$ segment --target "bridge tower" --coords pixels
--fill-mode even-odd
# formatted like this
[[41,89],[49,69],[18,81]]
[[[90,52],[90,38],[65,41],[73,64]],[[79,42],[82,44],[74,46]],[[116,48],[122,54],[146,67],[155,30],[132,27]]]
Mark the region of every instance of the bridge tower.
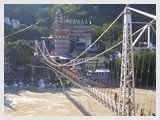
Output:
[[123,34],[123,38],[122,53],[121,70],[120,87],[120,91],[119,106],[118,115],[127,116],[135,115],[135,91],[134,74],[134,62],[133,55],[132,38],[132,24],[131,11],[126,7],[124,11],[124,19]]

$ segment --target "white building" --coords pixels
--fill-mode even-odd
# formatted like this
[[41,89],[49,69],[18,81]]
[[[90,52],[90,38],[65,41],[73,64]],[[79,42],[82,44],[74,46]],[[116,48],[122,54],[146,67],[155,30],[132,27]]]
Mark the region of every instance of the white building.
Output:
[[18,26],[20,23],[20,21],[18,20],[12,19],[11,21],[11,25],[14,27]]
[[11,25],[11,22],[9,17],[4,17],[4,23],[5,23],[9,25]]
[[12,19],[11,21],[9,17],[5,17],[4,19],[4,23],[5,23],[14,27],[18,26],[20,23],[20,21],[18,20]]

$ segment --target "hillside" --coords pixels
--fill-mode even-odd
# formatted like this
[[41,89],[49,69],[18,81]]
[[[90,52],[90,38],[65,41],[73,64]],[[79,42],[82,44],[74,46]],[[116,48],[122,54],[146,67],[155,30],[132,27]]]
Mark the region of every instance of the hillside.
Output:
[[[80,4],[70,5],[72,4],[64,5],[48,5],[50,4],[42,5],[43,4],[35,5],[28,5],[20,4],[12,5],[8,4],[6,5],[5,6],[5,13],[4,11],[5,16],[9,17],[12,19],[18,19],[20,20],[22,24],[31,24],[35,23],[36,20],[41,18],[45,18],[52,15],[53,17],[57,8],[59,8],[62,10],[64,17],[68,17],[71,19],[75,19],[73,18],[79,19],[77,18],[82,19],[80,18],[86,19],[86,18],[92,21],[93,24],[98,25],[103,25],[104,23],[108,23],[112,22],[115,17],[124,9],[125,5],[123,4],[99,4],[101,5],[93,4],[85,4],[87,5]],[[131,7],[136,8],[143,11],[154,14],[156,13],[156,6],[153,4],[148,4],[142,5],[144,4],[139,5],[135,4],[134,5],[130,5]],[[139,16],[140,18],[140,20],[145,18]]]
[[[17,28],[13,28],[7,25],[5,25],[5,36],[11,33],[22,29],[29,25],[36,23],[36,21],[38,21],[48,17],[48,16],[52,16],[52,18],[44,22],[25,31],[13,36],[8,39],[5,40],[8,41],[15,41],[20,39],[29,40],[33,40],[36,38],[40,39],[39,38],[43,36],[47,37],[51,35],[52,34],[54,17],[55,11],[59,8],[60,8],[63,14],[63,19],[68,18],[72,21],[74,19],[87,19],[92,22],[92,41],[93,41],[98,38],[98,37],[109,25],[121,12],[124,9],[125,5],[123,4],[77,4],[73,5],[69,4],[65,5],[61,4],[56,5],[46,4],[45,5],[39,4],[35,5],[31,4],[27,5],[21,4],[16,4],[14,5],[8,4],[3,8],[5,8],[4,15],[5,13],[5,17],[10,17],[11,19],[15,19],[20,20],[21,24]],[[152,14],[156,14],[156,5],[152,4],[135,4],[129,6]],[[132,17],[133,21],[146,21],[150,20],[150,19],[144,16],[134,13]],[[108,44],[112,44],[112,41],[108,41],[110,42],[108,43],[105,42],[109,40],[108,39],[104,37],[102,40],[101,44],[102,44],[101,48],[104,49],[103,45]],[[117,31],[117,29],[116,25],[112,28],[113,30],[115,35]],[[122,24],[123,18],[121,18],[119,24]],[[122,29],[120,29],[118,34],[122,34]],[[116,38],[116,40],[120,40],[120,38]]]

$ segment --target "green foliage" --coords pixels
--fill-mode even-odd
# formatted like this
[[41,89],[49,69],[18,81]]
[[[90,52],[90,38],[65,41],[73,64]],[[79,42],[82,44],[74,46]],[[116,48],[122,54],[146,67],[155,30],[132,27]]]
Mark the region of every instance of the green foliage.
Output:
[[6,36],[12,33],[13,33],[13,29],[12,26],[8,25],[9,24],[4,24],[5,29],[4,30],[4,35]]
[[[157,81],[154,81],[155,77],[154,79],[155,75],[156,59],[156,54],[154,51],[153,53],[149,51],[145,50],[146,51],[139,51],[134,54],[134,67],[136,86],[139,87],[148,87],[149,84],[150,86],[154,84],[155,86],[155,83],[153,83]],[[120,58],[116,61],[117,67],[118,65],[118,69],[120,72],[121,62],[121,58]]]
[[[5,16],[7,16],[13,19],[17,19],[21,21],[21,23],[26,24],[31,24],[36,23],[34,22],[38,19],[44,18],[49,16],[47,15],[54,15],[56,10],[59,8],[62,10],[64,17],[64,18],[68,17],[72,19],[76,18],[81,18],[86,19],[86,18],[90,20],[96,25],[102,25],[105,23],[109,23],[115,19],[118,14],[124,9],[125,5],[123,4],[66,4],[44,5],[10,5],[8,4],[4,6],[5,12]],[[137,5],[139,4],[133,4],[135,5],[130,5],[131,7],[136,8],[140,10],[148,12],[152,14],[156,14],[156,6],[153,4],[143,4]],[[135,14],[133,17],[134,20],[136,15],[137,17],[138,15],[139,20],[145,19],[147,18],[141,15]]]
[[119,72],[120,74],[121,66],[121,56],[120,58],[116,60],[116,64]]
[[[48,36],[52,33],[54,17],[55,13],[57,9],[61,9],[61,10],[63,14],[63,18],[66,19],[68,16],[72,22],[73,18],[78,19],[87,19],[92,22],[93,26],[92,27],[92,33],[93,31],[92,37],[93,41],[96,40],[102,31],[104,31],[109,25],[117,16],[123,10],[125,5],[113,4],[107,5],[109,4],[102,4],[104,5],[98,4],[69,4],[57,4],[53,5],[5,5],[5,16],[9,17],[12,19],[16,19],[20,20],[20,22],[26,26],[30,24],[36,23],[36,21],[40,21],[50,16],[53,16],[53,18],[43,22],[37,26],[30,29],[24,32],[18,34],[8,40],[9,41],[14,41],[19,39],[30,40],[34,40],[35,38],[39,38],[43,36]],[[122,33],[120,29],[119,37],[114,38],[115,39],[113,42],[113,32],[116,36],[117,30],[115,29],[116,27],[117,26],[113,26],[112,30],[102,38],[100,45],[101,45],[102,50],[106,48],[104,47],[116,44],[117,42],[121,40],[122,36],[120,36]],[[137,4],[129,6],[154,14],[156,13],[155,5],[135,5]],[[5,25],[5,35],[7,35],[18,30],[20,30],[20,28],[25,28],[21,24],[18,28],[11,30],[9,27],[8,29]],[[133,20],[137,15],[140,22],[145,20],[145,18],[136,14],[133,16]],[[110,38],[106,36],[111,36],[111,38]],[[119,22],[118,25],[120,25]]]
[[[96,40],[100,35],[120,13],[124,8],[125,5],[121,4],[102,4],[104,5],[98,4],[76,4],[72,5],[72,4],[40,5],[31,5],[13,4],[15,5],[6,4],[4,7],[4,11],[5,17],[10,17],[10,19],[15,19],[20,20],[21,24],[15,28],[5,24],[4,34],[5,36],[22,29],[28,26],[37,22],[42,21],[42,23],[37,26],[33,26],[32,28],[26,30],[6,39],[7,43],[7,52],[10,57],[10,62],[16,65],[24,65],[29,63],[30,59],[33,54],[33,49],[26,40],[31,40],[38,39],[41,37],[47,37],[52,35],[54,17],[56,10],[60,8],[63,14],[63,18],[65,19],[68,17],[71,21],[74,19],[88,19],[88,21],[92,21],[92,42]],[[101,38],[99,42],[101,51],[108,47],[112,46],[122,40],[122,23],[122,19],[116,24],[114,24],[110,30]],[[156,5],[152,4],[141,4],[139,5],[135,4],[130,7],[136,8],[143,11],[148,12],[152,14],[156,14]],[[140,73],[141,73],[142,60],[143,56],[141,52],[139,52],[134,55],[135,63],[135,70],[138,70],[137,79],[141,77]],[[155,58],[156,56],[153,52],[151,55],[151,62],[149,78],[149,84],[153,83],[152,79],[154,76],[155,62],[156,62]],[[141,82],[145,83],[147,75],[148,69],[148,61],[150,53],[146,52],[145,51],[143,77],[142,76],[143,81]],[[140,21],[151,20],[141,15],[135,14],[132,17],[134,22],[137,17],[136,21]],[[37,75],[43,74],[42,69],[36,69]],[[51,50],[54,48],[50,45],[49,42],[46,42],[48,48]],[[119,58],[116,62],[120,69],[121,61]],[[52,18],[46,21],[43,20],[48,17],[53,16]],[[51,78],[51,79],[55,77],[54,73]],[[36,78],[37,80],[40,78]]]
[[[100,26],[92,25],[92,39],[95,40],[98,38],[103,31],[103,28]],[[94,41],[93,40],[93,42],[94,42]]]
[[[152,86],[154,77],[155,73],[154,75],[156,64],[156,53],[152,53],[148,51],[138,51],[134,56],[134,64],[136,73],[135,73],[137,81],[138,79],[142,79],[142,85],[140,81],[138,81],[140,86],[146,86],[146,84],[151,84]],[[147,81],[148,79],[148,83],[146,83]],[[149,72],[149,76],[148,74]]]
[[48,40],[46,41],[45,41],[48,51],[52,51],[53,49],[53,44],[50,44],[50,41]]
[[47,7],[45,8],[39,8],[38,10],[35,14],[37,19],[46,18],[50,16],[51,16],[52,12],[51,14],[51,9]]
[[5,18],[6,17],[10,17],[12,19],[16,19],[21,20],[19,21],[23,24],[25,24],[29,25],[35,23],[37,18],[36,19],[36,15],[35,15],[38,9],[41,8],[47,8],[45,7],[50,8],[54,6],[52,5],[47,5],[35,4],[37,5],[32,4],[26,5],[28,4],[13,4],[15,5],[11,4],[13,5],[9,4],[5,4],[4,9]]
[[95,70],[99,68],[93,68],[92,71],[94,72],[97,71]]
[[10,57],[10,63],[11,63],[18,66],[19,65],[24,65],[28,63],[29,63],[31,56],[33,56],[33,49],[29,44],[29,43],[24,40],[17,40],[19,41],[12,42],[8,42],[7,46],[8,50],[7,48],[7,53]]
[[[13,36],[8,38],[7,41],[15,41],[20,39],[27,40],[31,40],[40,39],[42,37],[49,37],[49,36],[51,33],[51,31],[46,27],[33,26],[33,27],[17,34],[13,35]],[[20,24],[20,25],[14,28],[13,31],[15,32],[25,28],[26,27],[28,26],[25,24]],[[5,33],[5,34],[9,34],[10,30],[7,30],[6,28]]]
[[[107,31],[109,32],[106,32],[100,40],[100,49],[101,51],[105,50],[106,47],[109,47],[114,45],[122,40],[122,32],[123,34],[122,28],[123,28],[121,24],[115,24]],[[110,24],[103,24],[102,28],[101,26],[92,25],[92,42],[94,42],[102,33],[103,32],[108,28]]]

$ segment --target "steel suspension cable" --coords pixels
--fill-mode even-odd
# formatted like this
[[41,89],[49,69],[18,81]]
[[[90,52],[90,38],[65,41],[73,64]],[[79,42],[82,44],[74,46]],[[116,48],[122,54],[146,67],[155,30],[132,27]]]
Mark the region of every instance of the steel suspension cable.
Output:
[[56,72],[49,67],[41,66],[34,65],[26,64],[32,67],[45,68],[49,69],[55,73],[59,80],[62,88],[63,90],[64,95],[65,94],[64,87],[60,78],[58,74],[56,73],[58,72]]
[[65,64],[63,65],[67,65],[71,63],[76,60],[89,50],[96,42],[100,40],[103,36],[112,26],[121,16],[124,12],[124,9],[119,15],[109,26],[96,40],[86,49],[84,50],[86,51],[84,51],[78,56],[76,58]]
[[[143,67],[144,67],[144,52],[142,52],[142,56],[143,58],[142,57],[141,74],[140,74],[140,84],[139,84],[139,88],[141,90],[141,88],[142,87],[141,84],[142,84],[142,74],[143,74]],[[143,99],[144,99],[138,96],[138,106],[139,106],[139,101],[141,101]],[[139,58],[140,52],[138,53],[138,58]],[[138,70],[137,70],[137,74],[138,74]],[[139,61],[137,61],[139,63]],[[144,103],[144,101],[142,101]],[[141,39],[143,40],[142,38]],[[140,45],[140,43],[139,44]],[[142,95],[144,95],[142,94]],[[137,108],[138,109],[138,107]],[[138,77],[138,76],[137,77]],[[141,106],[140,106],[141,107]],[[141,108],[140,109],[141,109]]]
[[43,44],[46,50],[49,57],[50,57],[50,54],[47,48],[44,40],[43,39]]
[[[155,65],[154,75],[153,82],[152,89],[154,89],[154,83],[156,79],[155,80],[156,76],[155,78],[156,74],[156,67]],[[151,99],[150,104],[151,102],[150,106],[150,110],[153,108],[151,107],[152,105],[152,99],[153,101],[152,97],[153,99],[153,93],[152,91]]]
[[[67,63],[64,64],[60,64],[60,63],[55,64],[55,66],[72,66],[73,64],[72,65],[66,65],[69,64],[71,61]],[[134,36],[137,31],[131,35],[132,35],[134,34]],[[72,62],[76,60],[72,60]],[[153,21],[149,22],[152,23]],[[37,42],[38,45],[38,42]],[[77,59],[79,59],[77,58]],[[57,65],[57,64],[59,64]],[[141,29],[141,28],[140,28]],[[47,49],[47,48],[46,48]],[[48,50],[47,50],[48,51]]]
[[[149,55],[150,53],[149,58],[149,63],[147,73],[147,75],[146,88],[145,88],[147,91],[149,79],[150,70],[151,62],[151,51],[148,52],[150,52]],[[153,40],[153,33],[152,31],[151,44]],[[145,103],[144,106],[146,105]],[[152,97],[151,99],[153,99]],[[148,34],[149,34],[149,33],[148,32]],[[150,42],[150,41],[149,40],[149,42]],[[148,105],[148,104],[147,103],[147,105]]]
[[5,39],[19,33],[28,29],[36,25],[40,24],[40,23],[45,21],[53,17],[51,16],[49,17],[48,17],[38,22],[36,22],[36,23],[26,27],[20,30],[10,34],[4,37]]
[[[40,51],[41,52],[43,57],[44,57],[46,61],[52,65],[52,62],[49,61],[46,56],[45,56],[40,48],[39,44],[37,44],[37,45]],[[37,41],[35,42],[37,43]]]
[[143,71],[144,67],[144,61],[145,51],[144,49],[143,54],[142,64],[141,75],[140,88],[142,87],[142,83],[143,73],[144,69]]
[[[137,63],[136,66],[136,70],[135,74],[136,72],[135,76],[136,76],[135,82],[135,86],[136,88],[136,83],[140,81],[137,80],[139,79],[138,70],[139,62],[140,58],[139,55],[140,57],[140,52],[138,52],[137,55],[138,58],[136,59]],[[137,97],[138,98],[136,111],[138,112],[138,109],[140,98],[138,94]],[[140,42],[138,42],[138,43],[140,47]],[[135,37],[136,37],[136,36],[135,35]],[[135,63],[135,62],[134,61],[134,63]],[[138,86],[137,85],[137,87],[138,87]]]
[[[121,44],[123,41],[120,42],[106,50],[97,55],[86,60],[81,62],[70,65],[63,65],[65,66],[69,66],[82,64],[96,58],[97,57],[101,56],[102,55],[112,49]],[[50,62],[47,58],[43,53],[38,43],[37,41],[37,43],[38,47],[44,58],[49,62]],[[60,66],[61,65],[57,65],[52,63],[51,64],[56,66]]]
[[[42,54],[42,55],[47,61],[48,62],[51,64],[53,63],[49,61],[45,56],[40,48],[39,44],[38,43],[38,48],[39,48]],[[37,42],[37,41],[36,40],[36,42]],[[119,44],[120,44],[120,43],[119,42]]]
[[[65,93],[64,87],[62,81],[60,77],[57,73],[56,71],[55,73],[59,80],[62,88],[63,90],[64,95]],[[52,71],[53,71],[53,70],[52,69]]]
[[[140,52],[136,53],[139,54],[137,56],[139,57],[135,60],[137,61],[136,67],[136,71],[135,74],[136,72],[135,77],[136,75],[135,84],[136,87],[136,84],[139,78],[138,73],[139,60],[140,56],[139,58],[140,55]],[[140,47],[140,42],[138,42],[138,43]],[[136,39],[136,36],[135,37]],[[139,97],[138,96],[138,98],[139,98]]]
[[[149,59],[149,63],[147,73],[148,73],[147,76],[146,89],[148,88],[149,75],[150,71],[151,59],[151,50],[150,52]],[[153,40],[153,33],[152,31],[151,44]],[[148,34],[149,34],[149,33],[148,32]],[[149,40],[149,42],[150,42],[150,41]]]
[[[142,71],[143,69],[141,76],[141,83],[143,80],[143,75],[144,77],[143,73],[144,75],[144,69],[145,59],[146,53],[145,55],[145,50],[142,52],[144,53],[143,56],[143,64]],[[143,106],[145,107],[143,107],[145,111],[146,100],[143,100]],[[144,38],[145,42],[148,40],[146,38],[147,32],[146,30]],[[144,97],[146,94],[146,89],[144,89],[145,90],[144,93]],[[146,98],[145,96],[144,98]],[[144,86],[144,88],[145,88],[145,87]]]

